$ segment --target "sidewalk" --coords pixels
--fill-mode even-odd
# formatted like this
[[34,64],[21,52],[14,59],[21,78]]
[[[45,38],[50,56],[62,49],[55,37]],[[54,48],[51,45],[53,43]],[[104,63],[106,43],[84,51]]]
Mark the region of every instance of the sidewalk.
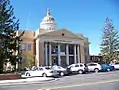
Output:
[[13,83],[15,84],[15,83],[19,84],[17,83],[24,83],[31,82],[29,83],[35,82],[39,82],[46,81],[55,80],[55,78],[49,77],[32,77],[24,79],[10,80],[0,80],[0,85],[9,85]]

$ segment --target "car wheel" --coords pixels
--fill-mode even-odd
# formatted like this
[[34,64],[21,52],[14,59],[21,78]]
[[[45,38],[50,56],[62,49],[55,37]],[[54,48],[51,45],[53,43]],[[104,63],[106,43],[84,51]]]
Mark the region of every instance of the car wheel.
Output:
[[95,70],[94,68],[95,73],[98,73],[99,71],[100,70],[96,68]]
[[31,76],[30,73],[27,73],[26,76]]
[[44,77],[48,76],[44,73],[41,75]]
[[81,70],[79,70],[78,73],[81,74],[84,72]]
[[112,70],[108,69],[107,69],[108,72]]
[[60,72],[60,76],[64,76],[64,72]]

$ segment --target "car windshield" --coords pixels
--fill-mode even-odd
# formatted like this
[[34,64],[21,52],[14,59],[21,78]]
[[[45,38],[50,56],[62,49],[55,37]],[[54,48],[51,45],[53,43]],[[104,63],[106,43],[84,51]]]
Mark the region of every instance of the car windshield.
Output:
[[43,68],[39,68],[38,70],[43,70]]
[[88,64],[88,66],[96,66],[96,64],[95,63],[92,63]]
[[48,67],[45,67],[45,69],[50,70],[52,68]]
[[53,66],[52,69],[62,69],[62,67],[60,66]]
[[119,62],[118,62],[114,64],[119,64]]
[[58,69],[62,69],[62,67],[60,66],[58,66]]
[[100,64],[103,66],[107,66],[109,64]]

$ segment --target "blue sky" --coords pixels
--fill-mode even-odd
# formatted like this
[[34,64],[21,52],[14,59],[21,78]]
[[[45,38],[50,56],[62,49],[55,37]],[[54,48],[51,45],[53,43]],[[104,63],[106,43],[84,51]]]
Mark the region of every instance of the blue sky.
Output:
[[67,28],[70,31],[74,33],[80,33],[89,38],[90,43],[91,41],[90,48],[90,54],[94,54],[97,55],[100,51],[99,45],[101,42],[101,38],[102,30],[104,26],[105,18],[108,17],[113,20],[113,23],[116,29],[119,30],[119,0],[11,0],[11,4],[13,5],[14,9],[15,16],[19,19],[20,19],[20,29],[34,30],[34,31],[38,28],[39,28],[40,23],[46,12],[46,9],[49,8],[51,12],[51,13],[55,19],[59,29],[63,28]]

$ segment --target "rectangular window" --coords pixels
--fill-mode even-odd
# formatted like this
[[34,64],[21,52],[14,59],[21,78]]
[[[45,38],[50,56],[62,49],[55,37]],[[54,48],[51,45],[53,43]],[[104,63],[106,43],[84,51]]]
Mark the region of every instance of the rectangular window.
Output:
[[28,44],[28,49],[30,52],[31,48],[31,44]]
[[22,50],[25,51],[26,49],[26,44],[22,44]]

